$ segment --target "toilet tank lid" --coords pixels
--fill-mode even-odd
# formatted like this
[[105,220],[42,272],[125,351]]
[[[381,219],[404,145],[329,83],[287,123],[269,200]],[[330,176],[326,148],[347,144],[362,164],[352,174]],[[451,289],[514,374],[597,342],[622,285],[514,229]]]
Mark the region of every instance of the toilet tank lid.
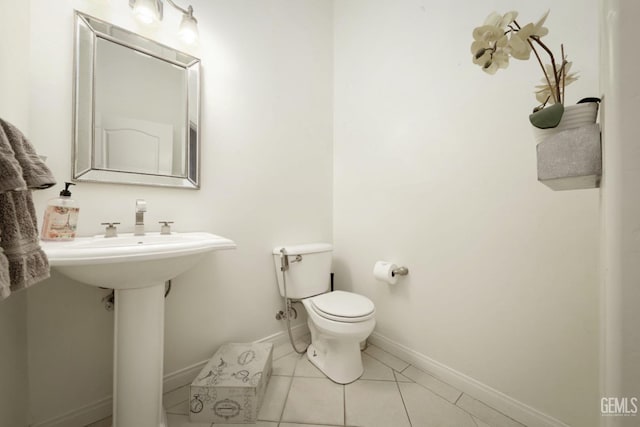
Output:
[[276,246],[273,250],[274,255],[280,254],[281,249],[284,248],[288,255],[307,254],[324,252],[328,252],[332,251],[332,245],[328,243],[312,243],[308,244],[292,245],[280,246]]

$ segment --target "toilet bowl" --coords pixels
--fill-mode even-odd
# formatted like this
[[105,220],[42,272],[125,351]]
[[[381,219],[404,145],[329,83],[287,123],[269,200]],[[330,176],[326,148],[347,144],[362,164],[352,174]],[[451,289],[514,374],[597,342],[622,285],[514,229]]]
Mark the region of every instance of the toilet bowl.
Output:
[[302,301],[308,315],[307,323],[311,334],[311,343],[307,350],[307,358],[329,378],[337,383],[344,384],[357,380],[363,373],[363,366],[360,345],[372,332],[375,326],[375,307],[372,301],[362,295],[344,291],[330,291],[330,280],[332,245],[324,243],[289,246],[279,246],[273,249],[274,261],[280,293],[286,299]]
[[311,344],[307,350],[307,358],[328,377],[336,383],[346,384],[356,380],[363,374],[363,367],[360,349],[360,342],[364,341],[371,333],[375,326],[375,309],[373,303],[367,298],[361,295],[342,291],[336,291],[301,300],[308,314],[307,324],[311,333]]

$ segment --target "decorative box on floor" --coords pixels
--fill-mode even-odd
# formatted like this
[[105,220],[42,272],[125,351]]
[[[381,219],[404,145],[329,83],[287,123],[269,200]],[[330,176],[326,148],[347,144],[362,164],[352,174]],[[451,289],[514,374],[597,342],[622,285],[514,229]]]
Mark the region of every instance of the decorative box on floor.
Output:
[[222,346],[205,366],[190,386],[190,420],[196,422],[233,423],[255,423],[272,370],[272,355],[273,345],[262,343],[230,343]]

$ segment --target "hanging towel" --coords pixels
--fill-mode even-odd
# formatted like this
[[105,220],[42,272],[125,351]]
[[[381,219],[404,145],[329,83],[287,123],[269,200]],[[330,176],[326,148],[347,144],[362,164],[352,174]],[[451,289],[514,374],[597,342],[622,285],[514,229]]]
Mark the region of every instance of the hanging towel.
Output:
[[[40,158],[30,143],[22,133],[16,127],[0,118],[0,125],[5,135],[14,154],[15,162],[12,162],[14,170],[21,172],[17,179],[22,178],[22,184],[26,184],[26,187],[17,186],[12,190],[33,189],[46,189],[56,184],[55,180],[50,170]],[[4,183],[0,185],[0,193],[12,189]],[[0,175],[0,176],[4,182],[4,176]]]
[[0,246],[0,301],[6,298],[10,295],[10,282],[9,267],[9,263],[6,257],[3,252],[3,250]]
[[0,300],[9,296],[11,292],[30,286],[49,277],[49,265],[45,254],[40,247],[35,210],[30,190],[48,188],[56,183],[50,171],[21,132],[8,122],[0,119]]

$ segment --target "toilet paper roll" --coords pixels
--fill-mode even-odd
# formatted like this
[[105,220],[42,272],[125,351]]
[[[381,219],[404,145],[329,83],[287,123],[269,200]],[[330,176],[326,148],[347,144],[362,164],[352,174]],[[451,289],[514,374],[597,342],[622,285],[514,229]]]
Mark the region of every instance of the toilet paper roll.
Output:
[[398,277],[393,274],[393,270],[398,267],[394,264],[389,262],[383,261],[377,261],[374,267],[373,272],[375,279],[392,285],[397,283]]

